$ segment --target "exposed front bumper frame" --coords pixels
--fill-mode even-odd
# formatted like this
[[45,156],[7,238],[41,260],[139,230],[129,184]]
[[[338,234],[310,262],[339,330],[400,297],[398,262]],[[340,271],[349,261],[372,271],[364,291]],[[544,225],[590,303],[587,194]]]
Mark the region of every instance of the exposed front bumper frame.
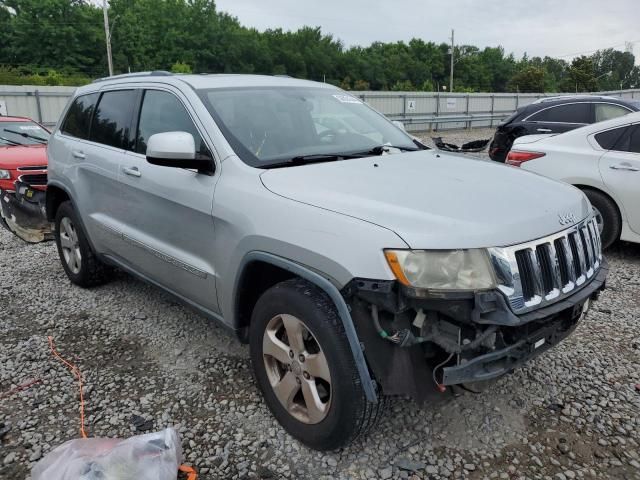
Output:
[[589,299],[598,295],[600,291],[604,289],[608,268],[605,260],[593,280],[587,285],[573,295],[557,303],[522,316],[528,321],[538,320],[556,315],[563,311],[572,313],[569,318],[560,316],[552,319],[547,324],[516,343],[505,348],[476,357],[463,364],[444,368],[442,385],[451,385],[482,381],[498,377],[509,372],[556,345],[572,333],[577,326],[581,317],[584,303]]

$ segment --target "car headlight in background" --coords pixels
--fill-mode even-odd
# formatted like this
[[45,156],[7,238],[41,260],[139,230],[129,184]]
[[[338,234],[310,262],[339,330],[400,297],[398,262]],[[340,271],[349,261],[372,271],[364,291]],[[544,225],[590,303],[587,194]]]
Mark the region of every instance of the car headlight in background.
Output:
[[419,289],[465,291],[489,289],[496,287],[496,280],[487,251],[483,249],[469,249],[467,250],[385,250],[385,256],[390,267],[399,282],[405,285]]
[[0,180],[6,180],[11,178],[10,171],[6,170],[0,169]]

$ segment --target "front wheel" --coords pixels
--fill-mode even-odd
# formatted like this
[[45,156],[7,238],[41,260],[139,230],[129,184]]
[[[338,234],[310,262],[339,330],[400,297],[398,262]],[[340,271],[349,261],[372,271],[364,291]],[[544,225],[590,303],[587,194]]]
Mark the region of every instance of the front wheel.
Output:
[[593,208],[595,218],[600,232],[602,245],[603,249],[610,247],[613,243],[619,239],[621,231],[621,217],[617,207],[613,201],[606,195],[598,191],[585,189],[584,192],[588,198]]
[[278,284],[268,290],[260,297],[253,311],[250,332],[250,346],[251,358],[258,385],[270,410],[286,431],[306,445],[317,450],[332,450],[346,445],[375,425],[383,409],[383,399],[375,404],[367,401],[341,321],[331,300],[323,291],[302,279],[293,279]]

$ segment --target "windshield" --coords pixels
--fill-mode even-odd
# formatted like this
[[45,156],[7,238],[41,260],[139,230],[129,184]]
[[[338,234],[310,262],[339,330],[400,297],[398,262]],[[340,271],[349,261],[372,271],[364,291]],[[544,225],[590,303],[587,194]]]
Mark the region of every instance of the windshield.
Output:
[[23,122],[6,122],[0,121],[0,145],[38,145],[47,143],[50,133],[42,127],[34,122],[29,121]]
[[417,150],[410,136],[358,99],[342,91],[330,88],[251,87],[241,88],[200,90],[199,94],[225,136],[242,160],[255,167],[266,167],[280,165],[285,161],[306,156],[345,155],[367,152],[377,147],[387,145],[406,150]]

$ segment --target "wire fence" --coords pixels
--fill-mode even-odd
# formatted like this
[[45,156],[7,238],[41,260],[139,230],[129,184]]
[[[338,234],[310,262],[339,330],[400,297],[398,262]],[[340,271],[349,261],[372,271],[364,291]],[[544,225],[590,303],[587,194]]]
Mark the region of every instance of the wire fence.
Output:
[[[404,123],[409,131],[423,131],[481,127],[492,127],[512,113],[518,108],[542,98],[570,94],[496,93],[456,93],[351,91],[351,94],[358,97],[389,118]],[[43,86],[0,86],[0,115],[24,116],[34,119],[48,127],[56,124],[68,100],[73,94],[75,87]],[[640,88],[607,92],[597,92],[597,94],[640,100]]]

